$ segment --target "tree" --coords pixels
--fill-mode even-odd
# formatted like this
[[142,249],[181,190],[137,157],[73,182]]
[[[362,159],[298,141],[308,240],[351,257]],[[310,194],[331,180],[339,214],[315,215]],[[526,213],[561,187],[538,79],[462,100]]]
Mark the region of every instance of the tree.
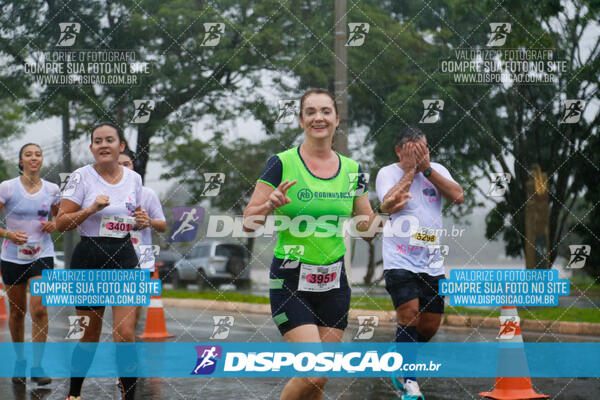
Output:
[[[23,122],[21,106],[9,99],[4,98],[0,98],[0,139],[3,143],[7,143],[13,138],[17,137],[23,131]],[[8,165],[16,165],[17,155],[11,156],[11,159],[7,160],[3,160],[0,156],[0,182],[11,177],[11,170]],[[3,83],[0,80],[0,87]]]
[[[586,244],[591,246],[591,250],[585,266],[585,270],[597,283],[600,279],[600,206],[600,174],[596,173],[589,173],[594,167],[589,164],[600,166],[600,156],[597,151],[600,145],[600,136],[596,134],[590,137],[589,144],[579,157],[583,159],[578,164],[579,166],[578,175],[582,177],[585,187],[586,192],[583,198],[583,203],[573,222],[573,231],[577,233],[578,237],[577,244]],[[565,252],[566,259],[569,259],[569,253]]]
[[[426,50],[435,54],[436,48],[421,39],[411,26],[402,26],[374,1],[366,1],[349,7],[348,21],[365,21],[372,25],[363,47],[349,48],[348,57],[351,131],[361,128],[368,130],[366,144],[376,144],[375,154],[370,150],[374,147],[358,146],[351,156],[360,160],[372,177],[376,176],[377,170],[395,157],[389,146],[406,116],[389,105],[400,106],[403,98],[408,97],[420,85],[415,73],[420,73],[411,63],[409,58],[390,43],[390,37],[406,46],[412,59],[417,58]],[[276,98],[284,99],[299,98],[302,91],[310,87],[324,87],[333,90],[334,30],[333,8],[330,2],[318,1],[301,1],[283,10],[287,18],[282,42],[285,46],[284,55],[273,60],[280,66],[279,79],[273,79],[275,95],[266,95],[254,89],[251,100],[243,101],[237,110],[244,116],[249,114],[262,123],[268,141],[276,146],[273,150],[264,154],[251,175],[251,188],[269,156],[285,149],[289,145],[271,141],[280,134],[275,125],[274,107]],[[189,163],[182,169],[171,167],[177,164],[177,160],[183,160],[194,155],[206,161],[206,154],[183,143],[173,158],[167,158],[165,164],[170,166],[173,176],[192,171]],[[246,194],[247,182],[241,178],[233,181],[236,197],[222,199],[224,209],[230,209],[234,203],[240,202],[239,192]],[[216,151],[233,160],[232,154],[240,154],[231,149],[231,151]],[[432,66],[437,63],[432,57],[427,63]],[[419,101],[414,101],[411,105],[415,111]],[[461,168],[468,170],[466,160]],[[245,152],[249,154],[254,147],[249,147]],[[212,146],[205,139],[203,145]],[[248,200],[242,195],[243,205]],[[401,75],[397,70],[409,72]],[[446,154],[444,159],[451,159]]]
[[[532,4],[512,2],[497,10],[494,21],[511,21],[513,29],[507,39],[506,48],[554,48],[554,59],[567,61],[568,71],[559,75],[558,81],[548,85],[530,85],[518,83],[471,86],[456,86],[440,70],[440,62],[455,48],[484,48],[489,38],[489,25],[480,20],[498,5],[492,1],[474,3],[461,0],[437,0],[427,6],[408,2],[360,2],[349,5],[348,22],[358,21],[370,23],[370,30],[362,47],[349,48],[348,59],[350,120],[353,128],[367,127],[367,142],[375,142],[373,176],[381,166],[396,161],[390,147],[399,130],[408,125],[418,125],[423,112],[423,99],[443,99],[445,104],[441,120],[434,124],[420,125],[427,135],[432,158],[446,166],[465,190],[465,201],[461,206],[445,207],[445,212],[460,216],[481,205],[476,194],[486,195],[487,189],[475,183],[493,172],[509,172],[513,178],[504,197],[499,200],[487,217],[486,237],[490,240],[503,239],[509,256],[521,256],[526,245],[523,203],[527,201],[526,186],[532,164],[539,164],[549,177],[548,188],[550,195],[550,262],[554,261],[568,231],[576,200],[584,191],[582,176],[577,173],[578,168],[598,168],[576,155],[589,146],[590,138],[597,135],[598,110],[577,125],[557,124],[564,113],[564,99],[582,99],[589,104],[599,97],[597,87],[600,58],[600,39],[597,35],[586,53],[582,37],[598,18],[598,7],[595,2],[580,0],[565,6],[556,1]],[[289,72],[299,77],[296,90],[309,86],[324,86],[332,89],[333,63],[331,6],[319,1],[311,2],[311,12],[303,8],[307,3],[300,2],[295,16],[302,22],[291,28],[298,38],[290,49]],[[309,19],[312,11],[324,16],[317,22]],[[361,158],[361,154],[354,153],[352,157]]]
[[[231,101],[250,87],[255,89],[260,87],[260,71],[277,68],[273,62],[281,53],[284,21],[282,13],[277,11],[279,3],[274,0],[243,2],[229,0],[216,3],[200,3],[192,0],[180,1],[145,1],[142,6],[133,0],[122,0],[118,6],[108,6],[109,24],[113,27],[108,42],[111,48],[127,47],[139,50],[144,60],[149,60],[152,74],[144,77],[141,85],[124,88],[105,88],[104,110],[117,110],[123,124],[127,124],[134,114],[133,99],[151,99],[155,101],[155,106],[147,123],[137,125],[137,143],[129,145],[136,150],[136,170],[144,177],[151,152],[151,139],[158,136],[170,141],[174,132],[169,126],[175,122],[196,121],[209,116],[220,122],[237,117],[236,107],[241,107],[241,101]],[[224,30],[217,45],[213,47],[202,46],[205,35],[204,23],[224,23]],[[244,102],[244,108],[252,106],[253,102]],[[115,118],[109,112],[107,118]]]
[[[587,120],[581,120],[578,125],[558,124],[564,113],[564,99],[582,99],[588,103],[599,98],[598,86],[600,55],[600,38],[596,36],[588,52],[583,49],[582,34],[598,20],[599,8],[595,2],[577,0],[565,6],[556,1],[531,4],[511,2],[497,11],[493,20],[512,22],[513,29],[507,39],[506,48],[553,48],[555,59],[567,61],[568,71],[559,75],[558,81],[548,85],[530,85],[518,83],[483,86],[450,86],[434,61],[447,57],[448,50],[460,48],[482,48],[488,40],[488,26],[479,22],[494,6],[493,2],[470,2],[451,0],[443,0],[435,2],[417,18],[412,18],[420,8],[410,3],[386,3],[390,13],[400,21],[413,20],[424,52],[409,64],[421,76],[422,86],[400,87],[389,99],[390,108],[401,107],[399,114],[407,121],[413,121],[421,109],[420,99],[436,96],[446,101],[441,122],[434,126],[432,145],[434,155],[447,160],[453,174],[458,176],[462,182],[483,194],[485,190],[474,185],[475,180],[494,172],[511,173],[512,179],[505,195],[487,216],[486,237],[491,240],[502,238],[505,242],[507,255],[520,256],[525,248],[524,204],[527,200],[526,183],[531,174],[530,167],[537,163],[549,175],[548,188],[550,195],[550,262],[554,261],[565,235],[569,231],[568,220],[577,199],[584,192],[582,176],[576,172],[582,167],[598,169],[577,155],[589,146],[590,139],[597,134],[597,125],[600,115],[597,111]],[[386,140],[379,142],[375,152],[384,157]],[[482,28],[473,31],[474,25]]]
[[[152,99],[156,103],[148,123],[137,125],[137,143],[129,143],[136,151],[136,170],[144,177],[150,153],[151,138],[160,135],[173,120],[199,119],[208,115],[216,116],[221,122],[237,115],[229,100],[236,91],[261,86],[258,72],[276,66],[270,59],[275,59],[281,51],[282,30],[285,22],[275,0],[267,0],[241,3],[231,0],[214,3],[199,3],[191,0],[147,1],[142,4],[133,0],[109,1],[87,1],[62,7],[49,0],[31,2],[12,2],[5,7],[2,21],[5,34],[0,39],[0,52],[10,57],[4,70],[6,77],[20,84],[23,93],[27,93],[29,119],[68,115],[72,120],[73,137],[89,132],[89,128],[98,121],[108,120],[128,128],[134,114],[133,99]],[[138,85],[126,86],[70,86],[44,85],[40,93],[31,93],[32,79],[22,70],[27,58],[35,51],[52,50],[59,36],[58,22],[73,21],[81,23],[81,30],[77,37],[77,49],[99,50],[122,49],[136,51],[140,61],[149,62],[151,74],[143,77]],[[217,47],[202,46],[205,33],[204,23],[217,22],[224,24],[224,32]]]
[[[204,141],[196,138],[189,137],[179,143],[167,142],[163,147],[165,164],[169,165],[169,172],[161,176],[165,178],[177,177],[180,183],[186,187],[189,192],[192,203],[199,203],[204,200],[208,200],[212,206],[225,213],[240,216],[248,203],[255,187],[256,181],[266,165],[266,160],[282,148],[290,147],[298,131],[285,130],[282,134],[267,139],[258,143],[253,143],[244,138],[240,138],[229,142],[223,132],[216,133],[213,138]],[[203,172],[218,172],[226,174],[217,196],[205,197],[203,193],[207,186]],[[246,247],[251,255],[254,245],[254,238],[248,237]]]

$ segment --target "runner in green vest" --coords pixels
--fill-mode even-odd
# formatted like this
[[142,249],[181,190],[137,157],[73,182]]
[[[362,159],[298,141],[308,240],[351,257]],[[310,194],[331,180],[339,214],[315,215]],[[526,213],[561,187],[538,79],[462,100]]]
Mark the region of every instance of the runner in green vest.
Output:
[[[270,300],[273,319],[287,342],[340,342],[347,324],[351,293],[344,266],[345,247],[341,228],[344,219],[358,216],[357,231],[367,233],[373,224],[382,222],[371,208],[368,197],[366,177],[356,162],[332,150],[333,135],[340,121],[334,97],[325,89],[312,89],[301,97],[299,121],[305,132],[305,139],[301,145],[272,156],[257,183],[251,199],[244,213],[244,228],[248,231],[255,231],[272,212],[280,228],[270,271]],[[321,399],[327,378],[319,377],[292,378],[282,391],[281,399]],[[405,188],[399,188],[396,193],[386,199],[379,207],[381,213],[389,214],[401,210],[410,196]],[[375,234],[371,234],[365,240],[371,240]]]

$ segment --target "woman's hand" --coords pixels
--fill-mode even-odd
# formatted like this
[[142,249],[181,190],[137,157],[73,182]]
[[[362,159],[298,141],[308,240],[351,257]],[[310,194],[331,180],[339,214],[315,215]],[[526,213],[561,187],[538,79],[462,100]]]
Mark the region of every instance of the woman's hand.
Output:
[[54,221],[43,221],[45,222],[41,222],[42,226],[40,230],[42,232],[52,233],[53,232],[56,230],[56,225]]
[[136,222],[136,227],[140,230],[144,229],[150,226],[150,218],[146,211],[147,210],[142,209],[134,211],[134,215]]
[[91,211],[94,213],[98,212],[110,205],[110,203],[109,196],[105,195],[98,195],[94,201],[94,202],[90,207]]
[[270,194],[267,202],[270,208],[274,210],[285,205],[290,203],[291,199],[287,195],[287,190],[297,183],[297,180],[291,181],[285,181],[281,182],[279,186]]
[[17,245],[22,245],[28,242],[28,236],[27,236],[25,231],[8,231],[6,235],[7,239]]

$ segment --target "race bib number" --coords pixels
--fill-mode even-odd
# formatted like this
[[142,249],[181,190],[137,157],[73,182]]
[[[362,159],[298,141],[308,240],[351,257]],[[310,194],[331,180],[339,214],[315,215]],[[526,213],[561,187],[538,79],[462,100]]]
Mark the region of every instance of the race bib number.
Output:
[[130,234],[132,243],[133,243],[134,247],[138,252],[139,250],[139,248],[142,243],[141,244],[142,239],[142,235],[141,231],[131,231]]
[[22,245],[17,245],[17,258],[21,260],[30,260],[37,259],[42,252],[43,248],[43,242],[38,242],[36,243],[29,243]]
[[431,245],[438,244],[438,239],[435,233],[435,229],[425,228],[426,227],[421,227],[411,233],[409,241],[409,244],[414,246],[427,247]]
[[328,265],[314,265],[301,263],[298,290],[302,291],[317,292],[323,292],[338,288],[340,287],[340,282],[342,262],[341,261]]
[[101,222],[100,228],[99,235],[103,237],[120,238],[124,238],[133,228],[135,224],[135,219],[131,217],[111,216],[103,216]]

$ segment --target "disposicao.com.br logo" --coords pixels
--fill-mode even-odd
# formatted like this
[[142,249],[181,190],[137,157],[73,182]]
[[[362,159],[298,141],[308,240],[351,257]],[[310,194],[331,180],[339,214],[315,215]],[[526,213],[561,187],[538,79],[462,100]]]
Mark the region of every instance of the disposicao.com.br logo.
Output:
[[[251,237],[274,236],[277,232],[286,231],[292,236],[301,238],[313,235],[318,238],[341,237],[348,236],[358,238],[365,236],[371,236],[381,233],[386,237],[395,237],[399,238],[415,236],[420,236],[424,229],[430,233],[426,239],[427,245],[437,243],[439,237],[462,237],[465,229],[460,229],[453,225],[449,228],[437,227],[421,227],[419,220],[415,215],[401,215],[388,222],[384,225],[380,224],[372,224],[371,228],[363,232],[359,231],[359,224],[369,222],[369,215],[359,215],[349,218],[345,216],[333,215],[323,215],[316,218],[310,215],[299,215],[292,218],[286,215],[272,215],[266,216],[258,215],[249,217],[224,215],[210,215],[207,222],[205,238],[239,237]],[[250,228],[250,232],[244,231],[244,226]]]
[[377,351],[367,351],[366,353],[358,352],[322,352],[318,353],[304,352],[296,354],[289,352],[268,352],[254,353],[232,352],[227,353],[224,365],[224,371],[235,372],[239,371],[258,372],[279,371],[286,366],[297,372],[345,372],[349,373],[362,372],[369,370],[375,372],[392,372],[400,369],[404,360],[401,354],[394,352],[385,353],[380,356]]
[[[249,373],[253,376],[267,376],[275,372],[293,376],[299,373],[318,373],[342,375],[363,374],[385,374],[400,371],[439,371],[441,364],[431,361],[427,363],[404,363],[403,357],[399,352],[390,350],[386,351],[369,350],[353,351],[312,351],[224,351],[221,346],[195,346],[199,357],[191,375],[210,375],[227,376],[233,374],[238,375]],[[221,368],[217,367],[218,359],[224,360]]]

